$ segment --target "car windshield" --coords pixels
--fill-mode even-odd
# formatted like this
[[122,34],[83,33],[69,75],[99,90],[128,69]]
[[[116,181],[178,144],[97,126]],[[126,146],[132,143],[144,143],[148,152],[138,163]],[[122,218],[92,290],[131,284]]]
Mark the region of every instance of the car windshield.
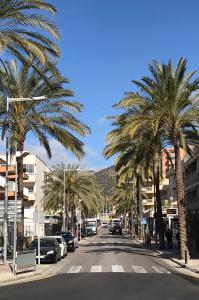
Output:
[[[40,242],[40,247],[51,247],[55,246],[55,240],[53,239],[41,239]],[[31,247],[37,247],[38,245],[38,240],[34,240],[33,242],[32,240]]]
[[59,244],[62,244],[62,239],[60,238],[56,238],[56,239]]
[[90,222],[86,225],[89,227],[95,227],[96,223],[95,225],[95,222]]
[[71,233],[67,233],[63,235],[63,238],[66,239],[72,239],[73,237]]

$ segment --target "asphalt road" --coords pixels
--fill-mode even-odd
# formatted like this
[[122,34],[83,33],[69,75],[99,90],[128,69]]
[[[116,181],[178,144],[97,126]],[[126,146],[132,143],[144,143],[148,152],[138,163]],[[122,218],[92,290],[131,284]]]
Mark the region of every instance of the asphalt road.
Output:
[[162,259],[157,257],[151,250],[145,249],[138,243],[121,236],[111,236],[106,229],[99,235],[89,239],[89,241],[83,243],[75,253],[71,253],[64,261],[60,273],[56,276],[37,281],[10,286],[0,287],[0,299],[9,300],[53,300],[58,299],[91,300],[123,300],[136,299],[153,300],[157,299],[161,300],[180,299],[178,300],[189,299],[194,300],[199,298],[199,281],[193,278],[178,274],[176,270],[166,265]]

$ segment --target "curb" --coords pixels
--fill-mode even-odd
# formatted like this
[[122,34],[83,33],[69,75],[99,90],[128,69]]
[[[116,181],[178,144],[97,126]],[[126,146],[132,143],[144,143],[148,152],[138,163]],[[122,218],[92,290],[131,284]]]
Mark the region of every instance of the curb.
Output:
[[[194,268],[189,267],[187,264],[180,262],[175,258],[169,258],[165,257],[165,258],[170,260],[183,268],[184,268],[194,273],[199,274],[199,270]],[[164,255],[164,253],[159,250],[155,249],[150,249],[152,250],[159,254],[160,255]],[[145,244],[136,238],[134,238],[136,241],[143,245]]]

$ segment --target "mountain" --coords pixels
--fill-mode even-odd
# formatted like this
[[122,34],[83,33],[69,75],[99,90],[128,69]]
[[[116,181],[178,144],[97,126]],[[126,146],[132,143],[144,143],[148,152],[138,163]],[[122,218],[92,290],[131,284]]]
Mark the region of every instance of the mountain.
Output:
[[97,181],[100,187],[102,195],[105,196],[111,197],[113,194],[114,188],[116,184],[116,174],[114,166],[113,166],[106,168],[99,171],[95,173]]

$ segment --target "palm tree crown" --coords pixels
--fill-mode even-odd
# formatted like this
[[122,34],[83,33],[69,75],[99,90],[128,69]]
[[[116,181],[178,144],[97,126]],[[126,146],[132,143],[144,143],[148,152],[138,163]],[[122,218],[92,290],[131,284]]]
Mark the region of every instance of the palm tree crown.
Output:
[[32,62],[33,57],[35,57],[43,64],[47,62],[50,57],[59,57],[59,49],[49,37],[43,35],[44,32],[48,34],[55,39],[59,38],[59,33],[57,27],[48,18],[41,15],[38,11],[45,11],[54,14],[56,11],[55,7],[51,4],[43,0],[0,0],[0,53],[6,51],[12,55],[13,55],[23,62]]
[[64,87],[64,84],[69,82],[64,78],[55,78],[46,65],[42,67],[42,72],[45,74],[48,81],[42,79],[34,69],[26,65],[22,65],[20,71],[15,61],[11,62],[1,63],[0,68],[0,114],[1,118],[0,125],[2,129],[3,136],[6,129],[6,106],[5,95],[12,97],[22,97],[29,98],[37,96],[44,96],[48,99],[44,101],[35,101],[17,102],[10,104],[10,108],[9,112],[10,118],[9,123],[11,135],[11,147],[17,147],[21,152],[23,149],[25,140],[29,132],[32,132],[38,139],[45,148],[49,157],[51,157],[51,151],[48,139],[49,139],[49,135],[57,140],[76,155],[80,157],[84,154],[83,143],[70,132],[73,131],[83,136],[90,132],[89,128],[79,121],[70,111],[80,112],[82,108],[82,104],[66,99],[70,96],[72,96],[72,92]]

